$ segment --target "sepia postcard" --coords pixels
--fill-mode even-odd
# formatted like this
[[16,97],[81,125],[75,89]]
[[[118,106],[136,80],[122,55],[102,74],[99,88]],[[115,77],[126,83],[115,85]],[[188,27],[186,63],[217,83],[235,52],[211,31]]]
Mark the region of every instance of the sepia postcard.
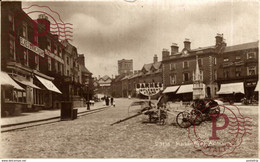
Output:
[[1,153],[2,162],[25,162],[31,159],[131,159],[185,159],[189,160],[208,159],[241,159],[248,162],[257,162],[259,157],[259,24],[259,1],[249,0],[205,0],[85,0],[81,1],[1,1],[1,72],[0,76],[1,90]]

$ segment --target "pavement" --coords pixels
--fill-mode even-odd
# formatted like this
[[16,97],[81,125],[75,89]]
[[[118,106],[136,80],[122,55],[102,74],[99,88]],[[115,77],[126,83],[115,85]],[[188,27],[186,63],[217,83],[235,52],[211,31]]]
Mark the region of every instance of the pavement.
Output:
[[[1,126],[5,125],[9,125],[14,124],[28,122],[39,120],[41,120],[58,117],[60,116],[61,111],[60,109],[56,109],[54,110],[42,110],[35,112],[30,112],[22,113],[18,116],[14,116],[1,118]],[[90,106],[90,110],[93,110],[98,109],[102,107],[104,107],[103,102],[98,102],[93,105],[95,106]],[[86,112],[87,111],[87,107],[77,107],[74,109],[78,109],[78,113],[82,112]]]
[[[148,123],[148,117],[145,115],[141,115],[111,126],[112,123],[124,119],[128,116],[134,114],[141,107],[135,106],[130,107],[130,115],[129,112],[129,105],[136,99],[121,99],[115,98],[116,103],[116,107],[110,107],[102,111],[82,116],[75,120],[55,122],[37,126],[30,127],[14,131],[8,131],[1,134],[0,142],[2,147],[0,154],[0,158],[17,158],[21,159],[28,158],[79,158],[83,159],[90,158],[212,158],[212,156],[205,155],[201,150],[194,148],[194,144],[189,138],[189,130],[185,129],[173,124],[174,115],[169,115],[165,125],[152,123]],[[252,118],[251,134],[244,134],[243,141],[240,146],[235,149],[233,153],[224,155],[223,158],[254,158],[258,157],[258,128],[258,106],[245,106],[240,108],[242,115]],[[212,134],[212,123],[210,121],[201,123],[198,127],[204,137],[208,139]],[[230,138],[230,134],[223,131],[217,133],[224,140]],[[224,124],[224,118],[217,123],[221,126]],[[104,106],[101,102],[99,106]]]

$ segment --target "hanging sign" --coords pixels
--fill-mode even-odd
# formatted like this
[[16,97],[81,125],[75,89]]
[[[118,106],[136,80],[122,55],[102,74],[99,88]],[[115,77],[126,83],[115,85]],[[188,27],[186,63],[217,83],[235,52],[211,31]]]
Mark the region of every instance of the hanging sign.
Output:
[[159,92],[163,90],[163,84],[161,83],[138,83],[136,87],[137,87],[136,90],[137,94],[141,93],[143,95],[148,96],[152,96],[158,94]]

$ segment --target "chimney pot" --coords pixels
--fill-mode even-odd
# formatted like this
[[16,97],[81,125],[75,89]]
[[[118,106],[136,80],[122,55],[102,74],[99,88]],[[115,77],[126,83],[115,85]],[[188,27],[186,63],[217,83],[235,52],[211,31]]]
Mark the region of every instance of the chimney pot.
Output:
[[187,38],[185,38],[184,43],[184,48],[188,50],[192,49],[191,48],[190,46],[191,44],[190,40]]
[[172,43],[171,50],[171,55],[172,55],[176,53],[178,53],[178,48],[179,48],[177,44],[178,43]]
[[154,56],[154,60],[153,61],[154,63],[158,62],[158,58],[156,54]]

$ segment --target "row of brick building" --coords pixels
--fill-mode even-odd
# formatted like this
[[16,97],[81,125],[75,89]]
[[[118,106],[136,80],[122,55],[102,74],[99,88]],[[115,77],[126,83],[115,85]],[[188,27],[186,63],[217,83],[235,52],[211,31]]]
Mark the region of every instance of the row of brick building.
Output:
[[[21,7],[21,2],[2,2],[1,11],[2,16],[1,21],[2,26],[1,31],[1,76],[5,76],[5,79],[1,80],[1,105],[3,113],[13,113],[23,109],[56,108],[60,108],[62,101],[72,101],[74,106],[84,106],[85,100],[91,97],[90,91],[92,79],[92,74],[85,66],[85,59],[83,54],[79,54],[76,47],[67,40],[61,40],[58,35],[52,33],[50,29],[50,22],[45,14],[39,14],[38,20],[34,20],[28,15],[24,11]],[[38,33],[44,33],[42,35]]]
[[171,46],[171,50],[163,49],[162,54],[162,61],[158,61],[157,56],[154,57],[154,62],[149,64],[145,64],[141,70],[133,74],[124,76],[120,75],[115,78],[112,82],[112,94],[116,97],[124,97],[128,95],[137,96],[136,93],[137,83],[149,83],[158,82],[163,83],[164,91],[170,98],[170,100],[192,100],[192,93],[193,91],[192,86],[194,79],[194,74],[196,67],[196,59],[198,61],[201,79],[205,87],[205,95],[212,98],[221,97],[225,98],[236,97],[232,99],[239,101],[243,97],[249,99],[256,96],[258,77],[258,42],[253,42],[231,46],[227,46],[223,37],[223,34],[218,34],[215,38],[215,43],[211,46],[205,47],[191,48],[191,42],[186,38],[184,42],[184,48],[180,51],[177,44],[173,43]]

